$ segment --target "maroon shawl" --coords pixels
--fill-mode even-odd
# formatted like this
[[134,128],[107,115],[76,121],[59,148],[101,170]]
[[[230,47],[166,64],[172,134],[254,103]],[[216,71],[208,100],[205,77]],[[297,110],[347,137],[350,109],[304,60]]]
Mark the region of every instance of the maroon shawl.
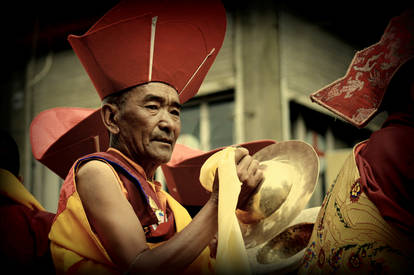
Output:
[[389,116],[383,125],[381,129],[373,133],[367,143],[356,156],[356,160],[361,176],[361,182],[363,190],[369,198],[377,207],[385,220],[410,235],[414,233],[414,116],[409,114],[398,113]]

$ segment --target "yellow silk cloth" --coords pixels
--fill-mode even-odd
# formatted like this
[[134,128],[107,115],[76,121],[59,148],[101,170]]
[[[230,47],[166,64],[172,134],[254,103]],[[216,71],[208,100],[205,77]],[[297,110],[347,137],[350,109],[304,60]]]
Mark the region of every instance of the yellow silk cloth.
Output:
[[12,199],[17,202],[35,211],[35,209],[44,211],[45,209],[43,207],[35,198],[24,186],[12,173],[7,170],[0,168],[0,194]]
[[359,147],[357,145],[344,163],[335,182],[331,186],[323,202],[314,226],[312,234],[304,255],[298,274],[380,274],[400,274],[404,271],[412,270],[412,249],[414,245],[412,237],[404,235],[385,221],[379,211],[362,190],[359,180],[360,176],[355,160],[355,156]]
[[235,213],[239,195],[241,190],[241,184],[237,174],[235,160],[235,148],[228,147],[214,154],[205,162],[200,171],[200,181],[204,188],[211,192],[216,172],[218,170],[219,188],[218,217],[218,240],[215,269],[218,274],[250,274],[250,267],[243,239],[237,217]]
[[[53,223],[49,237],[51,241],[51,250],[57,274],[119,274],[115,266],[98,237],[91,228],[78,193],[76,189],[74,172],[71,184],[75,184],[75,192],[68,197],[65,209],[57,216],[55,222]],[[167,193],[163,191],[174,216],[177,233],[191,222],[191,218],[186,209]],[[208,246],[183,274],[206,274],[211,273],[212,265],[210,261],[210,252]],[[162,242],[158,243],[146,243],[151,249],[162,244]],[[121,189],[126,191],[119,177],[117,182],[121,185]]]

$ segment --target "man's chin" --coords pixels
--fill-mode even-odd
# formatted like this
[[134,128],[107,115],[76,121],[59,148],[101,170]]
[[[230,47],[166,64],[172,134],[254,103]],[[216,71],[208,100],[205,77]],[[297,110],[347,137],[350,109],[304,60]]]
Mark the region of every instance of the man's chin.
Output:
[[158,161],[160,164],[164,164],[170,161],[172,155],[172,151],[167,151],[169,152],[162,150],[164,151],[160,152],[154,156]]
[[168,156],[164,157],[161,159],[160,160],[161,164],[164,164],[169,162],[171,158],[171,154]]
[[157,160],[158,163],[161,164],[167,163],[171,158],[174,146],[175,145],[171,145],[167,146],[163,144],[155,144],[159,146],[151,146],[151,148],[148,148],[148,152],[151,158],[155,160]]

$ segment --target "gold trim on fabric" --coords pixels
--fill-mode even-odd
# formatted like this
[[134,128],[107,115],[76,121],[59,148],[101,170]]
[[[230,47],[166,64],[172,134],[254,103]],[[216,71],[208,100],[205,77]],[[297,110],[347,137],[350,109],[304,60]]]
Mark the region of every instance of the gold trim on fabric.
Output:
[[198,72],[200,69],[204,64],[209,57],[214,53],[215,49],[214,47],[207,55],[201,63],[193,74],[185,85],[182,89],[178,94],[181,95],[182,93],[186,88]]
[[356,163],[355,156],[364,145],[363,141],[354,147],[353,151],[345,161],[336,181],[331,185],[323,202],[314,226],[313,232],[305,252],[298,274],[321,273],[346,273],[357,272],[363,274],[367,274],[376,270],[375,268],[381,268],[381,270],[398,271],[413,260],[408,260],[413,243],[384,220],[376,206],[372,203],[363,191],[360,185],[360,174]]

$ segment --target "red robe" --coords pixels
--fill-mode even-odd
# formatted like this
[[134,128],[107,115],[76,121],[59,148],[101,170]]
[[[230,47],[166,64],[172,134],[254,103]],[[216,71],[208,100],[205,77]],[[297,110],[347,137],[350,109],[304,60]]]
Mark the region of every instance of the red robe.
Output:
[[369,198],[377,207],[386,221],[394,225],[404,232],[410,235],[414,234],[414,206],[413,202],[414,196],[414,116],[409,114],[399,113],[390,116],[383,125],[381,129],[373,133],[363,149],[362,148],[356,159],[361,176],[361,182],[362,188]]
[[[142,225],[146,236],[148,247],[153,248],[172,237],[175,233],[180,231],[192,220],[187,211],[167,193],[159,189],[160,185],[155,184],[153,188],[151,183],[146,180],[145,173],[141,167],[113,148],[109,148],[107,152],[94,153],[77,160],[69,172],[61,189],[58,210],[49,235],[51,242],[52,255],[58,274],[67,273],[71,274],[84,272],[88,274],[120,274],[118,269],[112,261],[93,229],[90,225],[76,189],[76,182],[75,175],[80,164],[92,160],[99,160],[107,163],[119,178],[118,182],[124,194],[134,210]],[[196,270],[197,274],[204,270],[210,270],[209,251],[207,247],[188,269],[188,273]]]
[[55,272],[50,252],[48,235],[50,230],[54,214],[46,211],[41,206],[19,181],[16,177],[7,171],[2,169],[1,185],[0,190],[0,234],[1,238],[0,247],[0,264],[3,270],[15,274],[28,274],[32,273],[37,274],[54,274]]

